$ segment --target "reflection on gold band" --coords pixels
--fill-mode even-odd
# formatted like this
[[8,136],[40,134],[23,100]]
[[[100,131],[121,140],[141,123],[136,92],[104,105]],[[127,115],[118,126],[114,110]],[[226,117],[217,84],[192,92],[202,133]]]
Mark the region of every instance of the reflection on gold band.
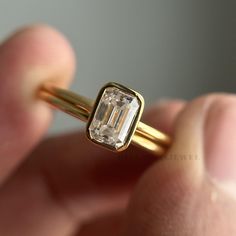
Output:
[[[48,85],[43,85],[40,91],[39,96],[54,107],[75,117],[85,122],[87,122],[91,113],[93,109],[94,101],[90,99],[67,90],[55,87],[51,85],[47,84]],[[137,146],[145,149],[159,156],[161,156],[166,152],[168,147],[170,146],[171,140],[169,136],[156,129],[151,127],[147,125],[142,122],[139,122],[135,132],[132,138],[132,143]]]

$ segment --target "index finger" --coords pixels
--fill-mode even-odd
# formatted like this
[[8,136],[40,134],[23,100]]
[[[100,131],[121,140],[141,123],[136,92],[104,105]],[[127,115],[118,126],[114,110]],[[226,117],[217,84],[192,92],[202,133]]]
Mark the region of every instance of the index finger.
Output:
[[60,86],[67,86],[74,72],[74,57],[73,52],[69,45],[63,36],[51,28],[42,26],[34,26],[23,29],[17,32],[0,46],[0,115],[0,184],[22,160],[26,155],[37,143],[47,129],[51,116],[50,109],[41,102],[35,99],[35,92],[40,84],[45,80],[50,79],[55,79]]

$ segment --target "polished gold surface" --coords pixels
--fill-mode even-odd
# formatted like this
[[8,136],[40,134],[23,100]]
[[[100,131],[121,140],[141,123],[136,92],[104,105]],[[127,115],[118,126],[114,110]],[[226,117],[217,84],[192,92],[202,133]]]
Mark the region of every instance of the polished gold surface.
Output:
[[[78,95],[70,91],[55,87],[50,84],[46,84],[41,87],[39,92],[39,96],[54,107],[63,111],[85,122],[88,122],[90,115],[93,111],[94,104],[97,104],[92,100],[83,96]],[[143,148],[159,156],[164,155],[170,145],[171,141],[169,136],[139,121],[135,126],[135,129],[133,133],[132,137],[130,137],[130,141],[136,146]]]
[[49,84],[44,84],[39,92],[40,97],[44,100],[51,104],[52,106],[61,110],[81,120],[86,122],[88,120],[89,116],[92,111],[94,103],[92,100],[74,93],[70,91],[55,87]]

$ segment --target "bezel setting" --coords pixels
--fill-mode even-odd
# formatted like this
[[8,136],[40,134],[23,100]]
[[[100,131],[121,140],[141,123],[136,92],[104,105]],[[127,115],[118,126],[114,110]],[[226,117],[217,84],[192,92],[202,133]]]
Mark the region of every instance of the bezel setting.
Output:
[[[134,133],[140,120],[144,107],[144,99],[140,94],[133,90],[117,83],[111,82],[102,87],[102,88],[99,92],[88,121],[87,125],[86,132],[88,139],[95,143],[108,149],[117,152],[125,150],[129,145],[132,139]],[[113,95],[108,98],[108,94]]]

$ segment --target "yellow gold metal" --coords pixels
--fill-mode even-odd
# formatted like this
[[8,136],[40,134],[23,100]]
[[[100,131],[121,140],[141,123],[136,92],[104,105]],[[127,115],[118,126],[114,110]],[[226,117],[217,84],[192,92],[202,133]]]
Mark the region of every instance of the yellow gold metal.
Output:
[[[85,97],[64,89],[58,88],[51,84],[43,84],[39,92],[39,96],[45,101],[50,104],[54,107],[63,111],[85,122],[89,123],[89,119],[91,114],[94,110],[94,106],[96,107],[97,102]],[[134,125],[133,130],[128,138],[128,142],[126,144],[122,149],[117,151],[121,151],[127,148],[130,142],[136,146],[143,148],[159,156],[164,155],[171,143],[171,140],[169,136],[147,125],[140,121]],[[141,96],[135,91],[131,90],[140,99],[142,104],[141,109],[137,118],[138,121],[142,113],[144,102]],[[110,83],[104,86],[104,88],[109,85],[120,86],[118,87],[124,90],[127,88],[115,83]]]
[[153,128],[141,122],[139,122],[137,127],[136,132],[139,136],[142,136],[146,138],[147,139],[151,140],[156,143],[157,142],[161,145],[169,147],[168,146],[170,145],[171,141],[170,137],[156,129]]
[[134,136],[133,134],[132,142],[135,146],[143,148],[159,156],[163,156],[166,153],[167,149],[163,147],[159,144],[156,142],[154,142],[142,136],[140,136],[135,132]]
[[86,122],[88,120],[89,116],[92,111],[94,103],[92,100],[80,95],[74,93],[70,91],[55,87],[50,84],[46,84],[42,86],[39,94],[41,98],[49,103],[54,107],[59,109],[79,119]]

